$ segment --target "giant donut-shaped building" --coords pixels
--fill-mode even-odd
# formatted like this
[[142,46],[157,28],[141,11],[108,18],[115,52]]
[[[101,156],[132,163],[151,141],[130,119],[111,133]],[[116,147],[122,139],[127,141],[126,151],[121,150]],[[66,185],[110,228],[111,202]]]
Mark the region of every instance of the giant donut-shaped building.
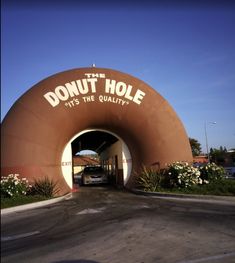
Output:
[[163,168],[167,164],[177,161],[185,161],[192,162],[192,156],[188,138],[182,123],[175,112],[166,100],[152,88],[142,81],[125,73],[109,69],[92,67],[75,69],[56,74],[38,83],[17,100],[3,120],[1,136],[2,175],[16,173],[31,180],[46,176],[57,182],[61,194],[69,192],[73,188],[72,169],[73,162],[72,157],[78,150],[89,149],[94,150],[99,153],[103,166],[114,168],[117,175],[117,183],[129,188],[133,186],[133,179],[143,165],[148,166],[157,165]]

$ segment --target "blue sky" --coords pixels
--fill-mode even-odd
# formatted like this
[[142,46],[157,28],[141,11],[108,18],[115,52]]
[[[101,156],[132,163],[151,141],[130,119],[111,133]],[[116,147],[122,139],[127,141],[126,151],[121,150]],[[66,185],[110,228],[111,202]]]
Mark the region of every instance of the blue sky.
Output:
[[[41,80],[56,73],[73,68],[88,67],[93,63],[98,67],[115,69],[132,75],[146,82],[160,93],[172,106],[182,121],[189,136],[198,140],[205,152],[205,142],[204,123],[207,122],[207,130],[209,147],[215,147],[224,146],[228,148],[235,148],[235,20],[235,5],[217,1],[212,4],[208,2],[198,1],[193,4],[185,4],[185,1],[167,1],[167,4],[155,4],[150,1],[141,2],[129,1],[114,3],[104,2],[85,4],[73,0],[61,1],[26,1],[2,0],[2,22],[1,117],[1,121],[10,108],[21,95]],[[209,123],[216,121],[216,126]]]

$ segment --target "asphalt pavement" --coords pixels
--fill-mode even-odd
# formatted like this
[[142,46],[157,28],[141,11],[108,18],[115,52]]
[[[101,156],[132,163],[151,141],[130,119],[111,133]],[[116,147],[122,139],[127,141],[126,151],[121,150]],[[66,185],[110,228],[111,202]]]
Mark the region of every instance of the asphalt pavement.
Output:
[[36,208],[32,207],[25,210],[12,211],[8,213],[2,214],[1,257],[1,262],[64,263],[116,263],[120,262],[135,263],[151,263],[155,262],[170,263],[223,262],[228,263],[235,262],[235,198],[195,197],[145,195],[104,187],[81,187],[79,191],[56,202],[40,206]]

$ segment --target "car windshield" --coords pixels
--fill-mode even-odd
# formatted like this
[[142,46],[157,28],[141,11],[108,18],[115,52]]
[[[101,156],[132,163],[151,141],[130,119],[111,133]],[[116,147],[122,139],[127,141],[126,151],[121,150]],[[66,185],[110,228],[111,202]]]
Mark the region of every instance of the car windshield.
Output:
[[99,173],[103,172],[103,168],[101,167],[87,167],[84,169],[84,173]]

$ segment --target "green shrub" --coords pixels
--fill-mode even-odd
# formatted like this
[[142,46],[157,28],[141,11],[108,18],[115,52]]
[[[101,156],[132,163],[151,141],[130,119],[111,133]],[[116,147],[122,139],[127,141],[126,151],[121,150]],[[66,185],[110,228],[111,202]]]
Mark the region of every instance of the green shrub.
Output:
[[27,179],[25,178],[19,178],[19,174],[11,174],[9,175],[1,178],[1,198],[13,198],[19,196],[26,195],[28,192],[30,188],[30,186]]
[[48,198],[55,196],[58,192],[59,191],[57,187],[57,183],[47,177],[42,178],[44,179],[39,179],[34,182],[31,188],[30,194],[33,195],[39,195],[44,196]]
[[200,184],[204,183],[203,182],[200,177],[200,171],[196,168],[186,162],[175,162],[171,164],[170,164],[165,171],[165,177],[166,177],[165,181],[167,181],[167,187],[170,188],[178,187],[181,188],[186,188],[195,185]]
[[145,191],[149,191],[152,192],[157,191],[157,190],[161,185],[162,176],[160,171],[157,171],[152,168],[148,168],[144,166],[140,175],[140,176],[137,177],[137,185]]
[[208,164],[199,168],[199,170],[201,174],[200,176],[202,180],[205,180],[209,182],[213,182],[218,180],[222,180],[224,177],[224,176],[226,173],[223,167],[219,166],[214,163],[208,163]]

